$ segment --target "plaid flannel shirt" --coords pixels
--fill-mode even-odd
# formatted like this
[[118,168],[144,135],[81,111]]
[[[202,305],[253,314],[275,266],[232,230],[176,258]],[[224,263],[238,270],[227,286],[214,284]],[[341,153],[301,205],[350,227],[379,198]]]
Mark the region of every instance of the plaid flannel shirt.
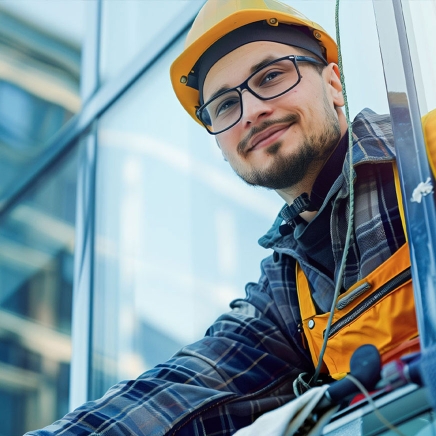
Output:
[[[182,349],[168,361],[143,374],[135,380],[121,382],[113,387],[100,399],[87,403],[46,428],[27,434],[37,436],[60,435],[154,435],[230,435],[240,428],[249,424],[261,414],[277,407],[293,398],[292,382],[301,371],[314,371],[311,358],[303,347],[297,326],[300,319],[295,282],[295,261],[299,261],[313,289],[313,297],[320,308],[327,311],[331,302],[334,285],[333,281],[313,267],[298,249],[292,235],[282,236],[278,231],[283,219],[279,216],[271,230],[258,242],[275,251],[275,255],[267,258],[261,263],[261,276],[258,283],[249,283],[246,288],[246,297],[231,303],[231,312],[223,315],[210,328],[203,339]],[[393,138],[388,116],[380,116],[365,108],[353,122],[353,154],[355,185],[355,223],[343,286],[347,288],[383,262],[405,242],[401,226],[398,232],[398,208],[386,206],[393,195],[392,163],[394,159]],[[342,172],[333,185],[324,202],[332,201],[331,231],[333,255],[338,268],[345,242],[348,208],[348,165],[346,160]]]

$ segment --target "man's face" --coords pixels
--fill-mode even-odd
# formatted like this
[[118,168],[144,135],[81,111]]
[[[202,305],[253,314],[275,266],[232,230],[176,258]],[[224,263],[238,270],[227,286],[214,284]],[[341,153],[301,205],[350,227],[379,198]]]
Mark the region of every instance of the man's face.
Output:
[[[333,67],[328,66],[321,75],[313,66],[306,63],[298,63],[302,79],[298,85],[283,95],[272,100],[262,101],[245,90],[242,97],[243,111],[242,119],[233,127],[217,136],[217,140],[224,156],[238,175],[249,184],[261,186],[272,189],[284,189],[292,187],[320,170],[325,160],[331,153],[341,137],[341,131],[334,106],[342,104],[337,97],[337,89],[332,89],[329,81]],[[296,48],[273,42],[258,41],[242,46],[223,57],[211,68],[204,83],[203,93],[205,102],[219,89],[236,87],[251,74],[254,67],[266,59],[271,60],[293,54],[303,54]]]

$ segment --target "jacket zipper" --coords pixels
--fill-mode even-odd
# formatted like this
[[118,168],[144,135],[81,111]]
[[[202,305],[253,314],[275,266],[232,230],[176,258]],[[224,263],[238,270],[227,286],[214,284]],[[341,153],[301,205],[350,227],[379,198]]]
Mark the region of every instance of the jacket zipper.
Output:
[[[340,330],[345,327],[370,308],[376,304],[384,297],[394,290],[408,281],[411,277],[411,268],[409,267],[386,283],[359,304],[345,316],[333,324],[328,335],[329,338],[336,334]],[[322,336],[325,337],[325,329]]]
[[340,310],[344,308],[351,303],[357,298],[371,288],[371,286],[367,281],[359,286],[350,293],[339,300],[336,305],[336,309]]

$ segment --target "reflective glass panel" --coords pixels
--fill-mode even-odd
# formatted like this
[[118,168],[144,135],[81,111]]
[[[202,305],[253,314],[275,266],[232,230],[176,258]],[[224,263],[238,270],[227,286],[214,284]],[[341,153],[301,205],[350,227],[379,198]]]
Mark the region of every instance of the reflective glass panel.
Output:
[[243,297],[245,282],[257,280],[260,274],[259,263],[269,252],[258,246],[257,239],[268,230],[283,203],[276,194],[259,189],[250,188],[237,178],[223,159],[214,139],[185,113],[172,91],[168,73],[169,65],[183,47],[181,41],[153,66],[99,121],[97,181],[95,273],[94,292],[92,388],[94,397],[100,395],[112,384],[121,379],[136,377],[148,368],[167,359],[183,345],[199,339],[218,315],[229,310],[228,304],[234,297]]
[[103,0],[102,7],[100,64],[100,77],[102,83],[116,77],[153,39],[157,38],[161,32],[170,32],[173,30],[168,26],[190,2],[197,4],[199,10],[203,2],[202,0],[148,0],[144,1],[132,0],[115,1],[109,0]]
[[26,0],[18,1],[2,0],[0,4],[0,204],[23,179],[23,174],[29,174],[34,166],[43,159],[52,138],[59,130],[81,107],[81,102],[79,89],[84,6],[82,2],[67,0],[60,2],[51,0],[40,2]]
[[420,109],[422,117],[428,112],[436,108],[436,57],[432,54],[436,53],[436,40],[433,35],[436,22],[436,2],[425,0],[416,0],[414,1],[402,1],[406,25],[408,40],[412,59],[414,76],[417,89]]
[[27,195],[14,207],[0,218],[0,417],[0,435],[13,436],[47,425],[65,414],[68,410],[69,374],[71,355],[71,321],[75,210],[77,158],[74,150],[64,160],[42,176]]

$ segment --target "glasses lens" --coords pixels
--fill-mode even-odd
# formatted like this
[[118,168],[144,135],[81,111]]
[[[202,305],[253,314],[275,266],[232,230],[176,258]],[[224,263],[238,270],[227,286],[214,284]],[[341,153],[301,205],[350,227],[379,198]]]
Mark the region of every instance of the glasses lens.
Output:
[[210,132],[215,133],[225,130],[238,121],[241,115],[241,107],[240,94],[234,90],[230,90],[218,96],[205,105],[200,113],[200,119]]
[[283,59],[266,66],[258,71],[255,75],[252,76],[248,84],[249,88],[258,95],[263,98],[273,98],[287,91],[298,83],[299,77],[298,73],[294,64],[290,59]]

